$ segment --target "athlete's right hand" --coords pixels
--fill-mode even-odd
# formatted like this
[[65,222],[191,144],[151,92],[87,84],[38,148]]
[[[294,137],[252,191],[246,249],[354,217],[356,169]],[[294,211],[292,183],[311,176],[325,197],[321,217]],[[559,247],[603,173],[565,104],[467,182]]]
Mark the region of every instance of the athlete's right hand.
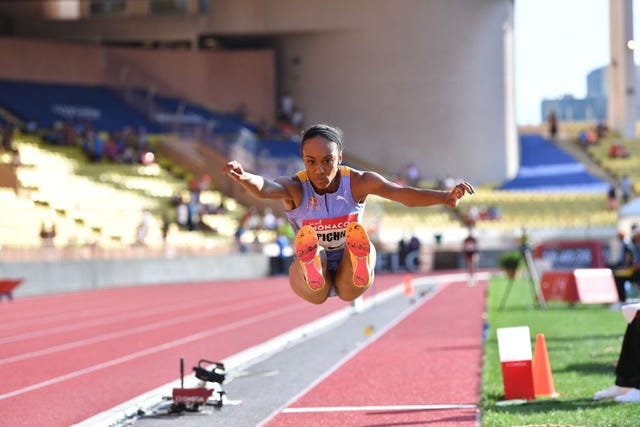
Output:
[[235,181],[239,181],[244,174],[244,170],[241,164],[237,161],[233,160],[228,162],[224,167],[222,171],[225,174]]

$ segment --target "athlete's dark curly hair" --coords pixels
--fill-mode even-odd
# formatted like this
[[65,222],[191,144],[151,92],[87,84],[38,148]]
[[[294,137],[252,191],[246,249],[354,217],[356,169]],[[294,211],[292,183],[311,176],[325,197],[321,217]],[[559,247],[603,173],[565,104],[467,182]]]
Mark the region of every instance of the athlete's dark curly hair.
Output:
[[302,136],[301,143],[301,150],[304,145],[305,141],[314,137],[319,136],[329,141],[336,143],[340,152],[342,151],[342,142],[343,132],[339,128],[325,124],[314,124],[305,131]]

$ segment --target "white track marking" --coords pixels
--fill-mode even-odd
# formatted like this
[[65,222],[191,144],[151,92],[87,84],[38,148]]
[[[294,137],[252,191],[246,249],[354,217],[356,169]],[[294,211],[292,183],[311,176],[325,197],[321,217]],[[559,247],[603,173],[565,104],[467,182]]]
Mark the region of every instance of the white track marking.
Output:
[[[132,335],[181,323],[224,313],[239,308],[246,308],[255,304],[255,302],[245,302],[225,307],[216,311],[209,310],[204,310],[186,315],[172,318],[164,321],[155,322],[147,325],[143,325],[135,328],[130,328],[75,341],[46,348],[5,358],[0,360],[0,365],[4,364],[28,359],[75,348],[110,340],[119,339],[125,336]],[[264,299],[258,302],[262,303]]]
[[[111,317],[107,319],[98,319],[88,322],[82,322],[77,324],[46,329],[13,336],[0,339],[0,344],[4,344],[27,339],[36,338],[43,336],[48,336],[55,333],[68,332],[98,326],[104,326],[113,323],[131,320],[149,315],[168,312],[166,306],[161,308],[138,312],[134,314],[126,314],[116,317]],[[228,312],[233,309],[246,308],[260,304],[271,299],[283,299],[277,295],[270,298],[266,297],[256,300],[244,301],[219,308],[211,308],[211,303],[201,304],[194,306],[181,307],[178,311],[182,311],[200,306],[208,307],[204,310],[198,311],[187,316],[177,317],[165,322],[156,322],[152,326],[164,324],[164,327],[173,323],[177,323],[202,317],[207,315],[212,316]],[[5,363],[5,359],[0,359],[0,364]],[[74,343],[68,343],[61,346],[71,345]],[[146,328],[142,326],[139,328]],[[115,333],[105,335],[112,335]]]
[[426,404],[424,405],[400,405],[366,406],[345,406],[323,407],[300,407],[286,408],[282,410],[282,413],[317,413],[340,412],[360,412],[365,411],[369,412],[376,411],[417,411],[432,410],[455,409],[476,409],[478,406],[474,404]]
[[[158,313],[165,313],[168,311],[181,311],[202,306],[206,306],[211,307],[211,301],[206,301],[198,300],[194,303],[192,299],[188,299],[178,302],[174,300],[169,304],[165,303],[152,305],[148,308],[144,310],[137,310],[136,305],[132,305],[127,311],[114,315],[114,309],[111,307],[86,309],[79,312],[53,314],[29,320],[17,320],[14,322],[5,322],[0,325],[0,329],[9,329],[17,327],[44,325],[48,325],[55,321],[61,321],[69,319],[77,319],[79,314],[82,316],[86,315],[90,315],[95,318],[92,322],[101,322],[96,316],[101,313],[105,315],[103,322],[108,323],[114,322],[122,319],[126,320],[147,315]],[[30,338],[34,334],[49,335],[49,331],[57,332],[57,328],[53,328],[48,330],[44,329],[6,337],[0,339],[0,344],[17,340],[25,337]],[[81,322],[71,326],[64,326],[58,328],[82,328],[87,323]],[[258,295],[252,294],[252,299],[261,299],[273,294],[273,292]],[[131,315],[135,309],[135,314]]]
[[136,352],[114,359],[57,377],[0,395],[0,401],[9,398],[75,378],[87,374],[104,369],[152,354],[215,335],[255,323],[293,311],[306,308],[306,303],[302,303],[272,311],[255,316],[220,327],[205,331]]

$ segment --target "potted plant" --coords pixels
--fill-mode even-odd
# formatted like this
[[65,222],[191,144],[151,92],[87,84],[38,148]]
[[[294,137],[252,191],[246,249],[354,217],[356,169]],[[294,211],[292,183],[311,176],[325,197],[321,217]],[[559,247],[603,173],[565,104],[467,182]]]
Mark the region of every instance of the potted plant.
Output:
[[510,251],[502,254],[499,259],[499,267],[504,270],[507,275],[510,279],[514,278],[522,262],[522,257],[519,251]]

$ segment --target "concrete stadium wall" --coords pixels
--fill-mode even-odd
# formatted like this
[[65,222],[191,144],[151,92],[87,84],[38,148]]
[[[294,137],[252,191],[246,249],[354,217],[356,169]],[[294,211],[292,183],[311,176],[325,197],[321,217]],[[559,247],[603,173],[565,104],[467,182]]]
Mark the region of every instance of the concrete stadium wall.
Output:
[[508,90],[510,53],[509,49],[513,2],[509,0],[397,0],[282,0],[276,1],[234,0],[213,0],[211,25],[217,35],[264,34],[278,37],[278,90],[291,94],[304,113],[306,123],[329,122],[345,130],[345,151],[366,163],[376,165],[390,173],[402,173],[410,162],[416,164],[426,179],[432,180],[449,175],[466,178],[475,183],[486,182],[495,183],[511,177],[517,171],[518,153],[514,113],[507,101],[511,95]]
[[0,79],[28,80],[72,84],[98,85],[103,83],[102,62],[100,50],[95,46],[84,44],[76,44],[54,41],[35,40],[7,37],[0,37],[0,55],[3,59],[0,74]]
[[76,260],[47,262],[9,263],[0,264],[0,278],[11,279],[23,278],[23,282],[13,293],[13,297],[22,297],[118,287],[151,285],[175,283],[252,279],[264,277],[270,275],[270,259],[260,254],[238,254],[212,257],[197,257],[145,259]]

